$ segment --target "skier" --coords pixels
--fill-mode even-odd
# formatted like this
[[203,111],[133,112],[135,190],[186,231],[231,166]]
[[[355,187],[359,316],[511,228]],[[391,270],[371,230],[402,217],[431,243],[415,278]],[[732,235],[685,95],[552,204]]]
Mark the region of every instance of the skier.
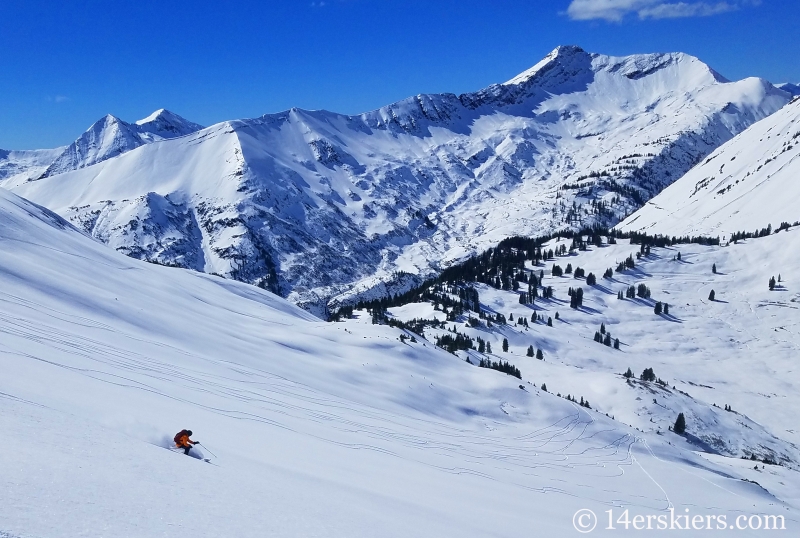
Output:
[[184,429],[175,435],[174,440],[177,448],[184,448],[184,454],[189,455],[189,451],[193,446],[199,442],[190,440],[190,436],[194,433],[190,430]]

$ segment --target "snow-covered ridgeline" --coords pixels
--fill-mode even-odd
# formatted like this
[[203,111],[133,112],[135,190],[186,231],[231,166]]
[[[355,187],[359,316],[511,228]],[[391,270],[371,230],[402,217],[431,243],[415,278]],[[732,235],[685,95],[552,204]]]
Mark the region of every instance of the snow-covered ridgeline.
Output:
[[[328,300],[353,301],[353,289],[371,293],[380,286],[397,287],[397,274],[415,275],[418,280],[467,255],[482,250],[511,235],[534,235],[569,226],[616,223],[732,136],[786,104],[790,95],[757,78],[728,82],[697,58],[678,53],[611,57],[560,46],[530,70],[509,81],[470,94],[419,95],[359,116],[295,109],[254,119],[225,122],[183,137],[140,147],[94,165],[15,186],[19,193],[58,212],[94,236],[134,257],[225,275],[272,289],[323,316]],[[126,144],[113,142],[102,146],[112,153]],[[68,150],[66,170],[76,167]]]
[[800,221],[797,199],[800,191],[800,97],[795,97],[792,102],[779,111],[755,124],[715,151],[680,179],[674,183],[619,225],[623,231],[638,230],[651,234],[720,236],[724,240],[737,232],[754,232],[770,225],[775,230],[784,222],[791,224]]

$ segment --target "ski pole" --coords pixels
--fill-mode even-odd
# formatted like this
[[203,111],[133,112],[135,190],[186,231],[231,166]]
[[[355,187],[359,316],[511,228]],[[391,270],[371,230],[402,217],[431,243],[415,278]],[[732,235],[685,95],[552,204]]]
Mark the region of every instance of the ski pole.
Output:
[[199,442],[195,443],[204,447],[202,448],[206,448],[210,454],[216,458],[217,457],[207,446],[202,444],[202,443]]

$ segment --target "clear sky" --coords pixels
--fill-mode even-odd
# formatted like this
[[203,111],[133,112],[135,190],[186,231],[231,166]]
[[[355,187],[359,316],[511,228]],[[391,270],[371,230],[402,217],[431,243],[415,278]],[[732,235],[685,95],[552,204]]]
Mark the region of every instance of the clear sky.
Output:
[[697,56],[731,80],[757,75],[775,82],[800,82],[800,9],[797,0],[316,0],[157,1],[77,0],[73,1],[3,0],[0,4],[0,148],[21,150],[68,144],[92,123],[109,112],[131,122],[164,107],[203,125],[297,107],[351,113],[366,111],[418,93],[471,91],[508,79],[531,66],[559,44],[576,44],[591,52],[618,55],[645,52],[683,51]]

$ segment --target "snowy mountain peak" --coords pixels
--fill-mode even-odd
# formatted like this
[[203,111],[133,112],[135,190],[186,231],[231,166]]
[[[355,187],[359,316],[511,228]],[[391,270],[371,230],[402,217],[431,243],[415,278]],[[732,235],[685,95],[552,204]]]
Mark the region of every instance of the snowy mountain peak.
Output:
[[101,124],[106,125],[110,125],[117,124],[123,121],[111,114],[106,114],[102,119],[97,121],[91,126],[90,126],[89,130],[96,129],[97,126]]
[[51,163],[39,179],[87,167],[114,157],[148,143],[187,135],[204,128],[164,109],[160,109],[143,120],[130,124],[112,115],[108,114],[96,122]]
[[582,48],[574,45],[562,45],[557,47],[532,67],[506,82],[502,85],[516,85],[524,83],[541,71],[547,66],[556,63],[566,63],[580,55],[588,55]]
[[489,104],[502,106],[535,105],[553,96],[585,92],[591,84],[595,86],[593,92],[607,100],[633,103],[632,99],[647,106],[646,102],[655,103],[665,98],[665,93],[692,93],[701,88],[730,82],[696,57],[683,53],[662,53],[640,54],[619,57],[590,53],[579,47],[570,45],[556,48],[531,68],[502,84],[496,84],[472,94],[464,94],[459,98],[469,106],[476,108]]
[[145,118],[136,121],[135,124],[140,125],[145,124],[156,120],[159,118],[167,116],[175,116],[174,114],[162,108],[155,111]]
[[136,121],[135,125],[139,127],[140,133],[164,139],[187,135],[200,130],[204,127],[194,123],[166,109],[160,109],[143,119]]

